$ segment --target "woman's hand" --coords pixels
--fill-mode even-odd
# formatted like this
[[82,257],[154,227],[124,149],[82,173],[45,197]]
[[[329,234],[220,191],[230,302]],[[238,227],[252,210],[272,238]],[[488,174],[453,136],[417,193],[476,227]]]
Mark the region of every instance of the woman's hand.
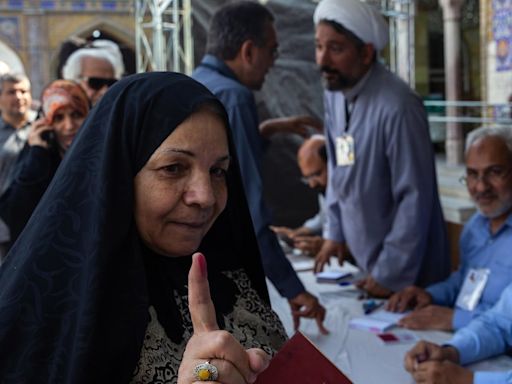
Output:
[[188,279],[189,307],[194,330],[194,334],[189,341],[185,350],[178,374],[178,384],[187,384],[201,381],[195,376],[194,367],[207,362],[218,369],[218,377],[214,382],[229,384],[240,384],[253,383],[261,372],[266,369],[270,361],[270,357],[261,349],[253,349],[245,350],[235,338],[228,332],[219,330],[216,320],[214,305],[211,299],[207,277],[206,260],[202,254],[198,253],[193,255],[193,260]]
[[49,132],[53,131],[53,127],[48,124],[47,120],[43,117],[33,122],[31,126],[30,131],[28,135],[27,141],[30,146],[40,146],[44,148],[48,148],[50,143],[43,138],[42,134],[45,132]]

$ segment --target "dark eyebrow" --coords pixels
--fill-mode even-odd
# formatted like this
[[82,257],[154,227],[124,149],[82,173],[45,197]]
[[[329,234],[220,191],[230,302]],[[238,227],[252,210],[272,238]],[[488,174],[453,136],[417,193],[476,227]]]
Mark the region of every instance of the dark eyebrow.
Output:
[[225,155],[227,156],[223,156],[217,159],[217,162],[220,162],[231,161],[231,156],[229,155]]
[[[192,152],[187,150],[176,148],[168,148],[164,150],[162,150],[162,153],[166,153],[170,152],[183,154],[191,157],[195,157],[195,154]],[[231,156],[229,155],[225,155],[220,157],[215,161],[218,162],[222,162],[226,161],[231,160]]]

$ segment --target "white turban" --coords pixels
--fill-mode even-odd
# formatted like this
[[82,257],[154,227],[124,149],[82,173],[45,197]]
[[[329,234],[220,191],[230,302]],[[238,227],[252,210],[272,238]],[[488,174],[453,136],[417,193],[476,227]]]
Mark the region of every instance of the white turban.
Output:
[[314,15],[314,22],[316,26],[322,20],[335,21],[353,33],[364,42],[373,44],[376,50],[380,51],[387,45],[389,36],[388,25],[379,11],[371,6],[359,0],[321,0],[316,8]]

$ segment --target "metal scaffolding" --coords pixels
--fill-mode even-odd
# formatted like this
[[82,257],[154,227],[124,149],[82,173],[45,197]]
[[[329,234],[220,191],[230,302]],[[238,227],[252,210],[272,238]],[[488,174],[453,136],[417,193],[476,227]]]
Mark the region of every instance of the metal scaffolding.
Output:
[[156,71],[171,71],[180,72],[190,75],[194,67],[193,56],[192,21],[192,15],[191,0],[135,0],[136,34],[136,60],[137,72]]

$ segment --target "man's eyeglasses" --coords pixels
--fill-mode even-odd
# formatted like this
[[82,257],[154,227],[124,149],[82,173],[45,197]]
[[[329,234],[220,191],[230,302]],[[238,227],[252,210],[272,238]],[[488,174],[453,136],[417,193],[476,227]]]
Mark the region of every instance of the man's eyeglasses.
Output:
[[313,179],[317,178],[321,176],[323,172],[323,170],[322,169],[315,172],[301,178],[301,181],[305,184],[309,184],[309,182]]
[[495,165],[497,166],[492,166],[486,169],[480,174],[473,170],[469,170],[466,175],[460,176],[459,180],[463,185],[472,186],[476,185],[479,180],[487,184],[494,184],[499,183],[503,181],[510,175],[512,168],[503,166]]
[[99,90],[105,86],[109,87],[113,85],[117,80],[118,79],[112,78],[111,78],[89,77],[83,77],[82,80],[86,81],[89,87],[94,90]]

